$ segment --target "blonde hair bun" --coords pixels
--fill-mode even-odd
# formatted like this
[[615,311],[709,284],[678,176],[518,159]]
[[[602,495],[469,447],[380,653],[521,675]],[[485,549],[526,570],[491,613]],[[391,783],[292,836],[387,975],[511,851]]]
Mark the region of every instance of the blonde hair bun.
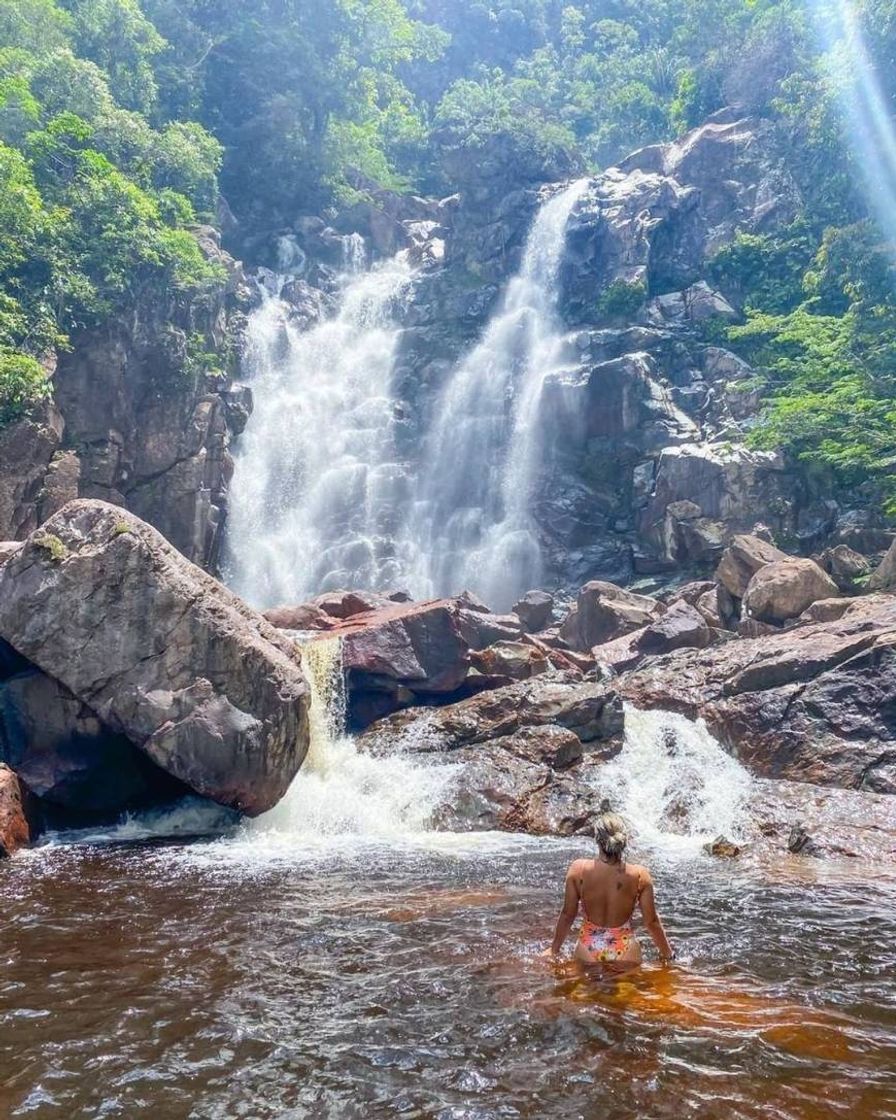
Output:
[[596,842],[602,853],[609,857],[620,857],[628,844],[628,830],[625,822],[622,817],[615,813],[604,811],[595,823],[594,832]]

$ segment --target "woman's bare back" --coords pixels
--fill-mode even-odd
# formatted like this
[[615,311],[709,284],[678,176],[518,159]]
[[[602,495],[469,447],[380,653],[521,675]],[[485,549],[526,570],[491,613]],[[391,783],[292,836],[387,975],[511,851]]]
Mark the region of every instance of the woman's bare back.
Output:
[[650,881],[649,871],[642,866],[621,861],[615,862],[605,862],[599,859],[583,859],[574,861],[567,875],[574,879],[586,918],[595,925],[607,928],[621,927],[630,921],[644,886]]
[[641,865],[626,863],[623,857],[628,837],[626,823],[616,814],[605,810],[595,823],[595,838],[599,851],[596,859],[578,859],[569,865],[565,879],[563,904],[557,922],[553,940],[547,955],[557,957],[581,909],[585,919],[576,951],[577,955],[588,961],[638,963],[642,952],[630,924],[635,909],[639,904],[644,924],[663,960],[670,960],[674,954],[656,909],[653,883],[649,871]]

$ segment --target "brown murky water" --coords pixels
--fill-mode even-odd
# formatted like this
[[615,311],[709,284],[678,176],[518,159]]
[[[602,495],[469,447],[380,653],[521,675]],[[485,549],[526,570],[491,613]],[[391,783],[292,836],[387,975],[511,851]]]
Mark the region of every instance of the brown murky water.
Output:
[[249,835],[208,842],[64,845],[41,849],[0,866],[0,1117],[198,1120],[396,1117],[444,1120],[683,1118],[871,1118],[896,1116],[896,884],[865,882],[857,890],[844,876],[812,881],[683,855],[653,859],[671,932],[683,951],[680,967],[648,966],[627,980],[599,985],[537,959],[553,920],[558,886],[566,861],[583,849],[570,843],[476,836],[369,843],[359,840],[272,847]]

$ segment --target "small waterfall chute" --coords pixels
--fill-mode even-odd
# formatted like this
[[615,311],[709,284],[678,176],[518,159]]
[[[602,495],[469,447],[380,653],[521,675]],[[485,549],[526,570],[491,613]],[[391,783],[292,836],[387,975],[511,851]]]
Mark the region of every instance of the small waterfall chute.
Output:
[[747,770],[714,739],[702,720],[693,721],[681,715],[663,711],[645,711],[626,705],[625,743],[621,753],[600,770],[596,790],[631,823],[639,843],[676,849],[692,849],[723,835],[733,841],[743,836],[752,779]]
[[347,835],[377,838],[400,838],[427,832],[433,816],[450,791],[455,769],[449,765],[425,765],[403,754],[376,756],[359,751],[354,740],[345,734],[345,695],[340,638],[315,639],[302,647],[303,660],[311,689],[310,722],[311,744],[302,767],[285,797],[275,808],[251,823],[252,833],[283,836],[290,842],[306,844],[330,837]]

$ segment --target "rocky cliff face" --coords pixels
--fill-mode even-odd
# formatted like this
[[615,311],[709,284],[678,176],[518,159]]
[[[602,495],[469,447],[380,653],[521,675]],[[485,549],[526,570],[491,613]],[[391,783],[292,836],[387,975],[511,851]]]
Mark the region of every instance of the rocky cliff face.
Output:
[[[646,148],[590,181],[571,219],[560,277],[559,312],[570,333],[568,362],[544,384],[539,417],[542,453],[532,500],[548,584],[567,592],[596,577],[625,583],[642,576],[665,579],[710,571],[733,536],[762,524],[792,551],[810,552],[832,541],[883,551],[890,539],[870,514],[830,494],[815,494],[782,456],[747,449],[745,439],[758,406],[749,365],[718,343],[716,325],[739,317],[736,295],[712,289],[712,256],[740,231],[765,232],[794,220],[802,204],[773,123],[727,110],[675,144]],[[214,571],[219,561],[232,465],[228,448],[251,412],[251,393],[230,380],[238,365],[241,328],[252,297],[237,264],[222,251],[214,230],[202,230],[199,242],[229,273],[216,289],[191,297],[143,300],[130,315],[77,338],[54,370],[54,401],[42,414],[0,432],[0,539],[21,539],[72,497],[96,497],[123,505],[154,525],[189,558]],[[371,260],[406,250],[419,269],[398,313],[403,329],[393,377],[395,434],[408,475],[417,475],[438,395],[453,367],[478,338],[517,267],[534,213],[576,170],[557,166],[555,183],[542,184],[499,152],[480,166],[456,169],[460,194],[440,202],[383,192],[324,221],[307,215],[254,247],[254,253],[297,277],[283,290],[298,323],[308,326],[330,313],[348,244]],[[223,375],[209,376],[198,350],[213,352]]]
[[[737,318],[738,310],[706,281],[713,254],[739,231],[763,232],[794,219],[801,204],[771,124],[723,112],[677,144],[644,149],[592,181],[572,216],[562,270],[559,309],[573,336],[568,368],[545,384],[541,408],[543,459],[533,504],[552,580],[567,588],[595,576],[627,581],[636,576],[711,566],[730,537],[763,521],[777,534],[810,542],[837,518],[834,507],[816,507],[779,456],[746,450],[742,442],[757,402],[744,388],[753,372],[732,353],[708,341],[707,324]],[[500,282],[515,269],[522,240],[540,196],[533,186],[510,191],[498,202],[479,184],[455,205],[443,266],[423,278],[407,318],[402,384],[417,417],[424,417],[443,369],[464,348],[494,304]]]
[[[560,279],[559,311],[570,332],[568,362],[544,384],[540,410],[542,457],[532,502],[549,583],[567,591],[594,577],[626,582],[642,576],[671,578],[685,571],[709,572],[732,537],[761,524],[792,550],[808,552],[828,542],[857,543],[857,536],[880,538],[867,548],[885,548],[888,539],[870,515],[828,495],[812,493],[798,472],[778,454],[749,450],[744,442],[758,407],[750,366],[717,342],[719,325],[740,317],[735,295],[712,288],[712,257],[740,231],[763,233],[794,221],[802,205],[774,124],[727,109],[675,144],[646,148],[590,181],[571,218]],[[408,473],[419,473],[424,433],[431,430],[437,396],[452,368],[480,334],[517,266],[537,206],[559,188],[517,173],[498,155],[483,169],[458,175],[462,193],[437,205],[385,196],[336,223],[342,231],[354,223],[374,257],[405,248],[422,267],[400,314],[404,329],[393,382]],[[317,243],[326,243],[326,231],[306,226],[295,234],[310,262],[323,257]],[[316,266],[312,263],[306,273],[314,284]],[[558,167],[558,178],[574,171]]]
[[[143,295],[128,314],[114,317],[99,329],[82,332],[59,357],[53,373],[53,401],[38,415],[0,431],[0,538],[21,540],[73,497],[96,497],[128,508],[156,526],[185,556],[208,568],[216,567],[231,467],[227,448],[232,435],[243,427],[251,407],[251,395],[233,388],[231,377],[238,354],[242,309],[250,295],[238,263],[221,250],[216,232],[206,227],[197,234],[204,253],[223,265],[227,278],[201,292]],[[211,372],[204,354],[215,355]]]

